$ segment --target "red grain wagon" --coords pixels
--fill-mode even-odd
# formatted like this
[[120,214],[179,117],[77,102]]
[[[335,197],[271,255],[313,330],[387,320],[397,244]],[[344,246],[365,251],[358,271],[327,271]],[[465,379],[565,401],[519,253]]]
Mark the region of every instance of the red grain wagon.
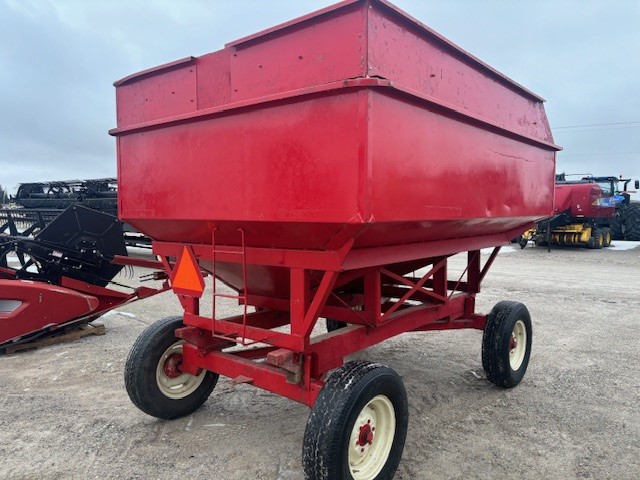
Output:
[[[345,356],[404,332],[468,328],[483,330],[482,359],[488,379],[500,387],[513,387],[521,381],[528,363],[532,334],[529,313],[520,302],[499,302],[488,316],[475,313],[475,296],[501,245],[552,213],[556,150],[541,99],[384,0],[349,0],[226,45],[224,49],[198,58],[190,57],[135,74],[116,82],[118,127],[111,132],[117,138],[120,217],[153,239],[153,251],[163,258],[185,312],[183,317],[160,320],[138,338],[126,362],[125,381],[131,399],[142,411],[162,419],[188,415],[206,400],[221,374],[312,406],[304,438],[303,461],[307,478],[390,478],[397,467],[405,441],[408,419],[406,394],[399,375],[384,365],[360,361],[343,364]],[[242,314],[227,319],[216,315],[216,299],[232,296],[244,307]],[[461,278],[447,278],[447,259],[460,252],[468,252],[466,269]],[[208,272],[238,293],[231,296],[203,286],[202,272]],[[213,304],[213,316],[200,315],[199,304],[205,300]],[[314,333],[318,318],[327,318],[328,333]],[[480,249],[497,247],[482,265]]]

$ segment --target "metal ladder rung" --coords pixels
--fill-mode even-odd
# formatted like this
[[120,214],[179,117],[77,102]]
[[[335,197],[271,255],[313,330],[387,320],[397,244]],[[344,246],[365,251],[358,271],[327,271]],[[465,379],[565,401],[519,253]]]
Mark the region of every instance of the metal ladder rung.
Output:
[[246,295],[236,295],[220,293],[214,293],[213,295],[216,297],[229,298],[231,299],[246,300]]

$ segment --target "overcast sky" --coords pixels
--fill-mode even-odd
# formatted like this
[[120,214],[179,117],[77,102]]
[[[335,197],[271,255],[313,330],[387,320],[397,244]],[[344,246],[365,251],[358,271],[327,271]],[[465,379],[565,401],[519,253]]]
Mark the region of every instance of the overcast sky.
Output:
[[[115,140],[106,133],[115,126],[115,94],[113,81],[138,71],[190,55],[198,56],[221,48],[228,42],[336,2],[321,0],[173,0],[0,0],[0,184],[13,193],[18,183],[45,180],[115,176]],[[558,155],[558,171],[640,177],[640,0],[586,1],[582,0],[514,1],[482,0],[394,0],[395,4],[476,56],[547,100],[546,108],[556,143],[565,148]]]

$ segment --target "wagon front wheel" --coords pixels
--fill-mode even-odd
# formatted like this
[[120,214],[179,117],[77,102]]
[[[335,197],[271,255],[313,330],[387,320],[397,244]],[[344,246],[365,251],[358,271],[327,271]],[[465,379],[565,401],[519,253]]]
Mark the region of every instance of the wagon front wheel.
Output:
[[183,341],[175,338],[174,331],[183,326],[181,317],[168,317],[153,324],[144,330],[133,345],[125,364],[125,385],[131,401],[142,411],[152,416],[163,419],[172,419],[189,415],[200,407],[207,399],[217,383],[218,375],[206,370],[195,376],[181,371]]
[[329,378],[318,395],[306,426],[303,448],[303,462],[306,479],[333,479],[371,480],[392,478],[398,466],[406,439],[408,420],[408,409],[406,391],[398,374],[384,365],[361,361],[354,361],[346,364],[334,372]]
[[482,362],[487,378],[496,385],[505,388],[515,387],[523,378],[529,362],[532,340],[532,329],[530,315],[525,305],[518,302],[502,301],[494,306],[487,318],[487,323],[484,330],[482,345]]

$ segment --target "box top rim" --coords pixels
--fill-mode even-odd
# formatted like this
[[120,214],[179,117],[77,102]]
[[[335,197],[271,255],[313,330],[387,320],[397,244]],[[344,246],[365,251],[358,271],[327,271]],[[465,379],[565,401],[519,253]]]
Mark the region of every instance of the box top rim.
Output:
[[357,4],[375,6],[387,11],[406,22],[415,29],[422,31],[433,38],[441,45],[482,70],[495,77],[502,82],[538,101],[545,103],[545,99],[489,65],[417,19],[387,0],[345,0],[340,2],[276,25],[225,44],[225,48],[240,48],[244,45],[260,41],[275,34],[294,28],[323,16],[329,15]]

